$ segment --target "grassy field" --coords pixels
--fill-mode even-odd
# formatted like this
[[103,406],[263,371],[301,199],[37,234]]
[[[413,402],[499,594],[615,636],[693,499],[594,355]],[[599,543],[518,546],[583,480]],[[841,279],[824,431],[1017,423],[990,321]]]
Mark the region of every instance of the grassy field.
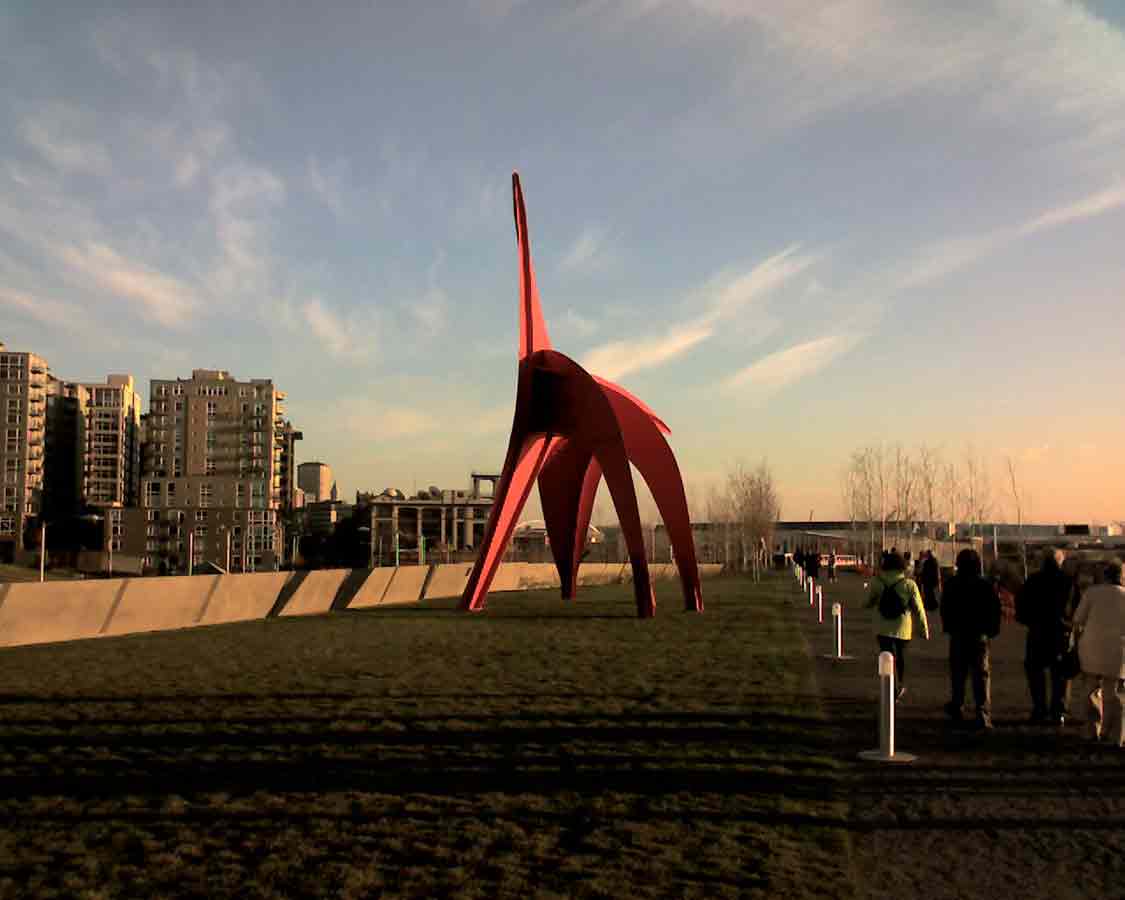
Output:
[[449,608],[399,608],[7,650],[0,658],[0,896],[483,897],[830,897],[850,895],[848,838],[829,726],[821,714],[806,648],[783,580],[756,591],[744,581],[708,583],[706,615],[683,614],[671,583],[660,586],[658,619],[638,622],[629,587],[584,588],[577,603],[564,607],[553,592],[495,595],[485,615],[466,617]]
[[386,609],[0,651],[0,897],[734,897],[947,898],[1019,896],[1021,900],[1125,896],[1125,753],[1086,745],[1074,724],[1060,730],[1028,726],[1020,627],[1008,628],[994,646],[995,733],[985,735],[952,728],[940,716],[947,689],[944,639],[912,642],[907,697],[899,709],[899,746],[920,756],[910,768],[860,764],[855,754],[877,744],[875,654],[871,616],[862,609],[860,578],[829,586],[829,599],[845,603],[848,663],[825,660],[832,640],[789,579],[776,575],[757,587],[741,579],[707,582],[705,615],[684,614],[672,583],[659,585],[659,616],[639,623],[628,587],[584,588],[577,603],[565,607],[553,592],[493,595],[488,612],[471,618],[442,607]]
[[[9,564],[0,564],[0,583],[15,582],[37,582],[39,578],[39,570],[37,566],[20,566]],[[71,580],[82,577],[79,573],[71,569],[59,568],[49,568],[45,573],[45,579],[50,580]]]

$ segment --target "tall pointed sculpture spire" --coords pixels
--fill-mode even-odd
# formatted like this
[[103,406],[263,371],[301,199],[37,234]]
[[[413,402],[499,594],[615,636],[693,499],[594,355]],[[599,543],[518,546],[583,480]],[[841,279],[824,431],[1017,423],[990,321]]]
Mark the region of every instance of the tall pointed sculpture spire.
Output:
[[682,585],[686,609],[699,612],[703,609],[697,562],[682,479],[673,454],[663,435],[670,430],[649,408],[621,387],[593,376],[568,357],[551,348],[534,278],[523,193],[518,174],[513,172],[513,204],[520,263],[520,338],[516,406],[506,459],[496,489],[483,543],[462,598],[461,609],[481,611],[496,569],[536,478],[564,598],[573,598],[594,500],[601,480],[606,479],[630,556],[638,615],[645,618],[655,614],[655,600],[649,577],[645,547],[630,464],[636,467],[649,486],[669,534]]

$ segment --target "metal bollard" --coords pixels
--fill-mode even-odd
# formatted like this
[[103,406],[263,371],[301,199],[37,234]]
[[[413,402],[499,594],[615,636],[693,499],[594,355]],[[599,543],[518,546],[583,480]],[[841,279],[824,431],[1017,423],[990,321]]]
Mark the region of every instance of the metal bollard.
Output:
[[810,607],[814,606],[815,602],[815,586],[814,584],[815,580],[811,576],[807,580],[809,600]]
[[843,631],[842,627],[843,611],[843,606],[838,602],[832,603],[831,612],[834,622],[834,654],[824,654],[823,658],[836,661],[855,659],[855,657],[843,654]]
[[887,651],[882,651],[878,659],[878,670],[880,681],[880,714],[879,718],[880,744],[878,749],[859,752],[859,758],[868,761],[892,763],[907,763],[915,761],[916,755],[895,752],[895,674],[894,655]]
[[821,585],[816,585],[816,592],[818,612],[818,624],[823,624],[823,589]]

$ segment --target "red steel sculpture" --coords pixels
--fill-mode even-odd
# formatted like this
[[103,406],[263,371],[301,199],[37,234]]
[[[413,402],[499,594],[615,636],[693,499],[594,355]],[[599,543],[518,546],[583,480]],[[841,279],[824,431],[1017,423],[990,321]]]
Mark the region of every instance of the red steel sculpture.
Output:
[[543,318],[531,260],[525,207],[518,173],[512,173],[516,235],[520,258],[520,334],[517,396],[510,442],[481,549],[461,601],[463,611],[482,611],[488,590],[532,485],[537,477],[548,536],[560,577],[563,599],[573,598],[595,496],[602,476],[606,479],[627,545],[632,569],[638,617],[653,617],[655,605],[630,463],[636,467],[649,486],[668,532],[680,575],[687,611],[702,612],[703,606],[696,556],[682,478],[672,451],[664,437],[671,430],[639,400],[619,386],[591,375],[573,360],[552,348]]

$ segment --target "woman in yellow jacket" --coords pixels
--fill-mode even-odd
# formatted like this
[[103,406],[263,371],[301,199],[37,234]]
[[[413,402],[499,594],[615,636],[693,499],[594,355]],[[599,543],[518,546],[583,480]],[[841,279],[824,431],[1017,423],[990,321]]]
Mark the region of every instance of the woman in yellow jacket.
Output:
[[[921,594],[917,585],[913,580],[905,577],[903,557],[899,553],[892,552],[885,555],[880,573],[871,581],[867,605],[876,609],[875,625],[879,650],[892,653],[895,659],[897,692],[896,700],[904,695],[905,655],[906,648],[914,633],[914,623],[916,619],[926,640],[930,638],[929,626]],[[884,591],[891,587],[898,598],[901,613],[890,618],[884,616],[882,600]]]

